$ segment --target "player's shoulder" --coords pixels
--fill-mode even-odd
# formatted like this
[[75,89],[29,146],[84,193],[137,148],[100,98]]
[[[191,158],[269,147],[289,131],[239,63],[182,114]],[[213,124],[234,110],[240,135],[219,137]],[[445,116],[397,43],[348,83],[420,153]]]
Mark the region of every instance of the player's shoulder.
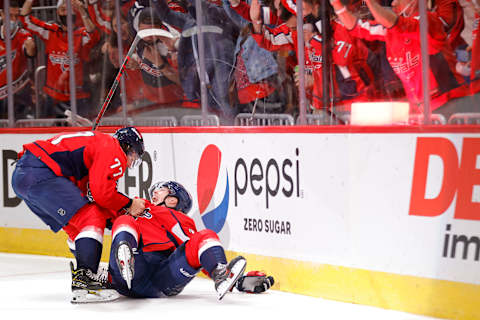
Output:
[[175,217],[178,220],[184,224],[186,223],[190,223],[194,225],[195,225],[194,221],[191,217],[184,213],[179,211],[177,211],[173,209],[168,209],[172,211],[171,212]]
[[94,137],[89,143],[91,149],[97,150],[101,150],[104,154],[108,154],[112,156],[117,156],[120,151],[122,150],[119,143],[117,139],[116,139],[110,134],[98,131],[86,131],[88,136]]
[[112,155],[118,156],[120,153],[124,157],[126,162],[126,156],[123,150],[120,145],[119,141],[115,138],[109,134],[105,134],[101,136],[103,147],[104,145],[105,149],[112,153]]

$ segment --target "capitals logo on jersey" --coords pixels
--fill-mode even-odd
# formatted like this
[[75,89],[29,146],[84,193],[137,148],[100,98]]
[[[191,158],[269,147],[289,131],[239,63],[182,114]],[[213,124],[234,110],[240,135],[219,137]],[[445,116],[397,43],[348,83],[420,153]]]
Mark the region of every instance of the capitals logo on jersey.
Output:
[[143,218],[150,219],[152,218],[152,214],[150,212],[151,208],[147,207],[142,213],[139,217],[139,218]]
[[198,168],[197,181],[197,195],[199,212],[205,227],[219,233],[222,229],[225,223],[229,204],[229,187],[228,174],[227,170],[221,170],[222,158],[222,154],[217,146],[210,144],[204,150],[201,157]]
[[[48,55],[50,60],[53,65],[58,64],[59,64],[61,68],[64,72],[69,70],[70,62],[70,61],[69,57],[62,53],[58,54],[53,53],[53,54]],[[74,60],[74,64],[78,64],[79,63],[79,59],[75,54]]]
[[405,60],[403,57],[397,58],[393,58],[389,57],[388,59],[392,68],[396,74],[404,74],[407,80],[411,80],[414,76],[412,69],[417,69],[420,65],[420,54],[412,55],[411,51],[407,51],[405,55]]
[[[3,72],[7,67],[7,56],[5,55],[0,57],[0,72]],[[11,53],[11,60],[13,61],[15,59],[16,55],[16,50],[12,50]]]
[[159,77],[163,75],[163,72],[158,69],[151,66],[143,62],[141,62],[140,65],[140,69],[155,77]]

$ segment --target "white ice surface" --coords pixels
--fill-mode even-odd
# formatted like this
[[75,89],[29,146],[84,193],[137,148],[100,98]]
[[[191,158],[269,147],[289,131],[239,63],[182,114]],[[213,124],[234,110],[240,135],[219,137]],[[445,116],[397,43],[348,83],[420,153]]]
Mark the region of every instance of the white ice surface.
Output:
[[71,277],[67,258],[0,253],[0,311],[1,319],[54,319],[71,320],[76,319],[89,320],[93,319],[106,320],[126,319],[137,320],[165,320],[231,319],[268,320],[287,319],[291,320],[306,319],[353,319],[384,320],[418,320],[431,318],[395,311],[316,298],[272,290],[267,293],[258,295],[244,294],[235,291],[226,295],[222,301],[218,301],[211,280],[203,278],[195,278],[181,294],[173,298],[153,299],[131,299],[123,297],[115,302],[95,304],[74,305],[70,303],[70,291]]

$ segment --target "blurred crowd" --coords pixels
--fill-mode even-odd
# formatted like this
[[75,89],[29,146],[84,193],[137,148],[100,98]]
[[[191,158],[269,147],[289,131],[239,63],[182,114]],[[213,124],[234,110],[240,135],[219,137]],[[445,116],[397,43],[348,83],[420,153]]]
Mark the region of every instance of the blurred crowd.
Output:
[[[8,118],[7,87],[7,47],[5,37],[9,28],[11,43],[11,74],[15,119],[44,118],[63,118],[74,100],[78,115],[91,119],[96,116],[138,32],[147,29],[161,29],[163,33],[141,38],[123,74],[124,83],[116,92],[107,113],[112,114],[142,106],[145,110],[170,107],[198,109],[201,105],[201,83],[205,83],[208,112],[218,115],[224,124],[231,124],[238,113],[284,113],[296,116],[299,111],[299,85],[304,83],[307,113],[348,113],[353,102],[380,101],[408,101],[411,115],[424,112],[424,99],[419,10],[419,0],[331,0],[325,3],[320,0],[302,0],[303,30],[297,30],[297,0],[202,0],[203,62],[200,56],[195,0],[61,0],[55,1],[11,0],[8,22],[2,5],[0,50],[1,64],[0,119]],[[480,60],[478,38],[480,7],[475,0],[426,0],[427,11],[428,71],[430,109],[447,117],[454,113],[476,111],[471,103],[457,104],[458,99],[474,96],[480,89]],[[299,70],[298,43],[303,34],[305,71]],[[68,39],[68,13],[66,1],[70,1],[73,14],[70,29],[74,39]],[[199,77],[201,67],[205,76]],[[73,56],[68,46],[73,45]]]

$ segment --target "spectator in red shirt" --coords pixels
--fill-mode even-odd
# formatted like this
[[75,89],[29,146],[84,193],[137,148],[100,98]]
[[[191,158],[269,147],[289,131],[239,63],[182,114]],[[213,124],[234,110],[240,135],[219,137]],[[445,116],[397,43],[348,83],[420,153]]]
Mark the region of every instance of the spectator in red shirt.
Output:
[[[36,35],[44,41],[47,59],[46,74],[46,84],[43,89],[47,96],[45,104],[44,111],[46,116],[55,117],[62,117],[65,110],[70,109],[70,67],[72,63],[70,60],[68,48],[67,17],[67,9],[65,0],[58,1],[57,8],[57,22],[53,23],[47,23],[31,15],[33,0],[26,0],[21,10],[21,14],[20,18],[26,29]],[[71,0],[74,9],[76,13],[75,16],[80,15],[85,27],[78,28],[74,30],[74,59],[73,64],[75,68],[76,101],[78,114],[88,117],[98,110],[91,110],[89,101],[90,93],[83,89],[84,83],[83,78],[84,64],[89,58],[89,52],[94,45],[100,40],[100,34],[91,20],[83,4],[80,0]]]
[[[331,4],[340,20],[353,35],[369,40],[378,40],[386,42],[387,57],[391,66],[402,82],[411,108],[411,113],[423,113],[423,93],[419,27],[418,10],[418,0],[393,0],[392,5],[392,10],[383,7],[375,0],[365,0],[376,22],[361,21],[338,0],[331,0]],[[448,41],[447,36],[439,19],[434,13],[427,11],[429,51],[431,110],[436,110],[450,100],[468,93],[468,88],[462,84],[463,78],[455,71],[456,59],[454,53]],[[444,114],[447,118],[450,114]]]
[[[33,108],[32,95],[29,65],[29,59],[33,58],[36,54],[36,46],[33,38],[31,34],[20,26],[18,19],[20,9],[18,1],[11,1],[9,10],[10,18],[11,59],[12,65],[12,89],[13,93],[15,118],[24,118],[28,116],[33,116]],[[6,21],[4,10],[0,10],[0,14],[2,23],[0,31],[0,118],[8,118],[8,89],[7,84],[6,35],[5,21]]]

